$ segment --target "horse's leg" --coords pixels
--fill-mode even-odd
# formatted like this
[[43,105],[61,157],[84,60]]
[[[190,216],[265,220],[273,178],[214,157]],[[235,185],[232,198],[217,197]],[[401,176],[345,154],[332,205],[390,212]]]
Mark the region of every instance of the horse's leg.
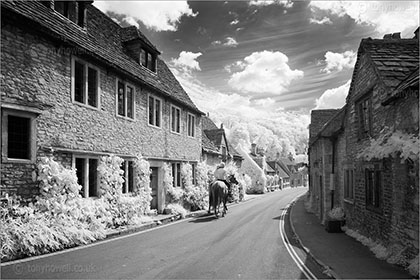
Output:
[[212,191],[210,191],[209,194],[209,205],[208,214],[212,213],[211,212],[212,198]]

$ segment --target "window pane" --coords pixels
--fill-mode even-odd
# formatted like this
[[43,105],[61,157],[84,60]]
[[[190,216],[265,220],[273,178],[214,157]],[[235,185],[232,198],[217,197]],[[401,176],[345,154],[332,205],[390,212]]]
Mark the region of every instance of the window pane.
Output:
[[84,26],[84,22],[85,8],[85,3],[82,1],[78,1],[77,4],[78,5],[77,10],[77,14],[78,18],[77,20],[77,24],[82,27]]
[[127,116],[131,118],[135,117],[134,116],[134,100],[133,88],[127,86]]
[[89,159],[89,197],[95,197],[98,195],[97,190],[97,174],[98,160],[96,159]]
[[156,119],[155,124],[156,126],[160,127],[160,116],[161,104],[160,100],[156,99],[155,102],[156,103],[155,106],[155,121]]
[[153,97],[149,97],[149,123],[150,125],[154,125],[155,121],[154,123],[154,101]]
[[175,109],[173,106],[171,109],[171,130],[174,131],[175,131]]
[[177,164],[176,165],[176,183],[178,187],[181,186],[181,168],[179,163]]
[[375,171],[375,177],[374,182],[375,180],[374,193],[374,206],[379,207],[380,205],[380,198],[381,180],[381,172],[379,171]]
[[143,49],[141,49],[140,54],[140,61],[141,65],[142,65],[146,67],[147,65],[147,54],[145,50]]
[[81,103],[84,103],[84,76],[85,78],[84,69],[84,65],[76,61],[75,62],[74,77],[75,81],[74,82],[75,86],[74,91],[74,100]]
[[147,68],[150,70],[154,71],[153,62],[153,58],[151,54],[149,53],[147,53]]
[[191,129],[191,136],[194,137],[195,135],[195,117],[193,116],[191,116],[191,124],[192,122]]
[[172,163],[172,168],[173,184],[174,186],[178,186],[176,184],[176,164],[174,163]]
[[180,110],[177,109],[176,112],[176,130],[179,134],[180,130]]
[[88,70],[88,105],[92,106],[97,107],[97,96],[98,78],[98,74],[97,70],[93,69],[89,67]]
[[128,192],[133,192],[134,190],[134,166],[133,161],[129,161],[128,170]]
[[127,191],[127,176],[126,171],[127,161],[124,161],[121,165],[121,167],[120,167],[123,172],[122,176],[124,180],[123,184],[122,185],[122,193],[126,193]]
[[9,115],[8,118],[8,158],[21,159],[30,159],[30,118],[18,117]]
[[119,82],[118,83],[118,93],[117,97],[118,101],[118,115],[124,116],[125,114],[125,88],[123,83]]
[[68,5],[67,1],[54,1],[54,10],[55,10],[59,13],[67,17],[68,12]]
[[67,18],[71,20],[72,22],[77,23],[76,5],[77,4],[73,1],[69,1],[65,4],[67,4],[68,10]]
[[82,186],[82,188],[79,192],[81,196],[82,195],[84,198],[84,191],[85,185],[84,187],[85,181],[85,159],[83,158],[76,158],[75,161],[76,174],[78,179],[78,184]]

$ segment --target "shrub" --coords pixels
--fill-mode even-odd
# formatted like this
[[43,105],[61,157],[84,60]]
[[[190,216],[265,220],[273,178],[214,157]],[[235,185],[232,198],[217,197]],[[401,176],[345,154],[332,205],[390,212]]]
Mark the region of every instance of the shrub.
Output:
[[150,212],[150,203],[152,200],[152,191],[150,187],[150,179],[151,171],[149,162],[140,155],[138,155],[134,162],[134,166],[136,175],[136,183],[135,194],[141,198],[139,198],[140,208],[140,214],[146,214]]
[[172,170],[170,164],[166,163],[165,163],[163,167],[164,177],[163,181],[164,183],[164,187],[166,192],[167,198],[167,204],[174,203],[180,203],[184,195],[184,191],[182,188],[178,188],[173,186],[173,181]]
[[187,163],[182,164],[181,170],[181,174],[184,185],[184,192],[183,197],[184,203],[186,207],[193,211],[201,209],[205,209],[208,205],[208,192],[207,188],[204,183],[206,179],[207,175],[207,168],[203,166],[205,164],[203,163],[198,167],[200,175],[200,184],[194,186],[192,180],[192,166]]
[[328,219],[330,220],[334,220],[338,221],[343,220],[345,216],[344,211],[342,207],[336,207],[332,209],[328,212]]
[[172,214],[177,215],[179,214],[182,217],[180,218],[185,218],[188,213],[188,212],[182,205],[174,203],[170,204],[168,204],[167,208],[170,210]]

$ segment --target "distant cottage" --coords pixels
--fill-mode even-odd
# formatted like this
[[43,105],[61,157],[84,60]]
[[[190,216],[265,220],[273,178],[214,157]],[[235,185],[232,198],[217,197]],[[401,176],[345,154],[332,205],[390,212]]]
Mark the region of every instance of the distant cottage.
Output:
[[350,228],[409,259],[413,259],[419,252],[419,157],[418,144],[413,145],[405,139],[418,139],[419,131],[419,41],[417,28],[413,39],[401,39],[398,33],[387,35],[382,39],[363,39],[360,45],[350,87],[345,106],[339,110],[313,110],[311,116],[309,152],[310,176],[310,192],[315,212],[322,222],[326,221],[328,210],[338,206],[344,208],[346,216],[346,225]]
[[126,181],[123,192],[130,192],[133,188],[133,159],[139,152],[149,160],[152,170],[151,184],[153,192],[152,208],[162,211],[165,204],[165,194],[162,185],[162,167],[164,163],[171,163],[175,185],[180,182],[179,171],[181,162],[190,162],[193,166],[200,160],[202,139],[201,122],[202,112],[196,107],[164,62],[159,57],[160,51],[134,26],[123,28],[92,5],[92,1],[1,1],[2,42],[1,59],[1,95],[2,141],[1,192],[14,193],[27,197],[35,196],[38,191],[35,180],[35,162],[41,156],[52,155],[65,166],[77,168],[78,183],[83,186],[82,195],[86,197],[96,197],[98,188],[97,168],[99,156],[115,154],[125,159],[123,168]]

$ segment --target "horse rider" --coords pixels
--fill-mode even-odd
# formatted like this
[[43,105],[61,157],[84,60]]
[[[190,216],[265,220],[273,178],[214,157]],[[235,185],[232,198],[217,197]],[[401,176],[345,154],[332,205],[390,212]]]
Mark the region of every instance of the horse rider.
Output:
[[217,167],[214,173],[215,181],[220,181],[224,183],[225,183],[228,188],[229,195],[231,192],[231,186],[229,182],[227,180],[227,173],[225,169],[224,170],[225,165],[224,162],[221,162]]

